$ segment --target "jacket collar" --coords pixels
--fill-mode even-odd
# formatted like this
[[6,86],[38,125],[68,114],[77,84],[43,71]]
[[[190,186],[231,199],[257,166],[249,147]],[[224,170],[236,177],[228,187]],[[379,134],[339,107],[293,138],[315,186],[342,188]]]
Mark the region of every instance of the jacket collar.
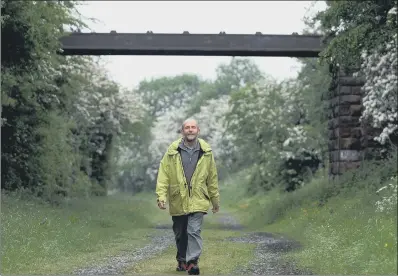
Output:
[[[178,152],[178,148],[182,140],[182,137],[172,142],[167,151],[167,154],[172,155],[177,154]],[[198,140],[201,150],[206,153],[212,151],[212,150],[209,144],[202,139],[200,138],[198,138]]]

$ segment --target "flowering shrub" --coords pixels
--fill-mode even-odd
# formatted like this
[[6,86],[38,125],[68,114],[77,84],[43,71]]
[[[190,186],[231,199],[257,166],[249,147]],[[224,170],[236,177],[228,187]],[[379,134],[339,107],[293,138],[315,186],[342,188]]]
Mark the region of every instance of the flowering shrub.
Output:
[[181,126],[181,122],[186,118],[184,117],[185,111],[185,107],[181,107],[179,108],[171,108],[163,113],[163,115],[159,116],[153,127],[151,128],[152,140],[149,149],[151,164],[148,168],[147,173],[152,180],[156,179],[159,163],[166,151],[169,145],[181,135],[178,132]]
[[201,131],[200,136],[209,142],[213,150],[218,154],[215,155],[222,155],[224,150],[225,151],[233,150],[234,145],[230,144],[228,138],[230,135],[226,133],[225,120],[225,115],[229,108],[229,95],[224,95],[219,98],[209,100],[203,105],[202,105],[199,112],[192,116],[198,121]]
[[304,160],[310,160],[311,158],[310,156],[305,153],[310,153],[314,155],[320,155],[320,150],[316,147],[312,148],[308,145],[312,144],[313,140],[310,133],[308,132],[307,127],[300,125],[289,127],[287,132],[288,136],[286,140],[283,143],[283,147],[279,154],[283,160],[296,159],[298,158]]
[[311,126],[305,122],[304,104],[297,83],[289,82],[278,83],[271,79],[267,79],[263,82],[240,90],[232,95],[231,106],[228,116],[228,131],[233,134],[233,143],[239,147],[239,151],[245,153],[246,164],[258,163],[253,170],[253,181],[261,182],[260,186],[271,188],[278,182],[283,182],[287,189],[292,189],[302,182],[302,175],[309,169],[313,172],[313,167],[317,168],[320,158],[320,150],[317,141],[320,135],[318,131],[313,131]]
[[391,140],[391,136],[397,133],[398,125],[397,101],[398,95],[397,44],[397,35],[395,34],[390,42],[381,45],[369,53],[364,52],[362,55],[363,62],[361,68],[360,74],[365,77],[365,83],[363,87],[364,98],[363,99],[363,106],[364,108],[361,120],[369,120],[374,128],[381,129],[381,133],[373,139],[383,144]]

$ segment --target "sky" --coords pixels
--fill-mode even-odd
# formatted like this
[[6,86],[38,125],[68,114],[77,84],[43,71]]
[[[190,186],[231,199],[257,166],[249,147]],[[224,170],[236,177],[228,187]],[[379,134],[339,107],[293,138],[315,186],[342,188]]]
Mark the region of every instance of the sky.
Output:
[[[84,18],[94,18],[98,22],[87,22],[91,30],[97,32],[109,32],[113,30],[120,32],[144,33],[150,30],[155,33],[181,33],[186,30],[192,33],[212,33],[217,34],[221,31],[228,33],[252,34],[259,32],[266,34],[290,34],[294,32],[301,33],[305,26],[303,20],[304,16],[325,8],[324,2],[318,2],[314,5],[314,1],[144,1],[87,1],[77,9]],[[222,63],[229,63],[232,57],[210,57],[170,56],[104,56],[103,60],[111,78],[127,88],[137,87],[142,80],[165,76],[173,76],[185,73],[194,73],[205,79],[214,79],[216,75],[216,68]],[[287,78],[296,76],[300,66],[296,59],[284,57],[251,57],[263,72],[279,79]],[[85,32],[90,30],[81,30]]]

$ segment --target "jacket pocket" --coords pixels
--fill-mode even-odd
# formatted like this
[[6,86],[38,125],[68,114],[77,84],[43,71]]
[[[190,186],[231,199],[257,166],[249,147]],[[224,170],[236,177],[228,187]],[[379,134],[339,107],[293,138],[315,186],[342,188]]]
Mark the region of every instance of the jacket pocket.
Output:
[[171,186],[170,189],[170,199],[172,200],[176,198],[180,193],[180,189],[179,186]]
[[207,200],[211,200],[210,199],[206,190],[202,187],[200,187],[200,189],[203,194]]
[[177,186],[173,186],[170,191],[169,208],[170,213],[173,214],[178,214],[183,212],[183,203],[182,198],[180,192],[180,188]]

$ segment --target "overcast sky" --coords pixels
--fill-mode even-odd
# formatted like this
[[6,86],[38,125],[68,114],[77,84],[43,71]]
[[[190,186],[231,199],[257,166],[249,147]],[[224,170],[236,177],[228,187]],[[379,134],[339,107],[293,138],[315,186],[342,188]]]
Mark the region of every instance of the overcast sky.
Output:
[[[186,30],[192,33],[218,33],[223,30],[227,33],[253,34],[260,31],[264,34],[290,34],[294,32],[301,33],[304,27],[303,16],[325,7],[324,2],[319,2],[309,11],[313,1],[196,1],[105,1],[88,1],[79,7],[79,12],[85,17],[96,19],[100,22],[89,24],[91,29],[96,32],[107,32],[111,31],[141,33],[150,30],[156,33],[181,33]],[[154,77],[169,76],[185,73],[195,73],[206,79],[214,79],[216,67],[221,63],[229,62],[232,57],[193,57],[171,56],[110,56],[104,57],[111,77],[124,86],[130,88],[138,85],[140,81]],[[262,71],[279,79],[296,75],[299,65],[295,59],[291,58],[269,57],[252,57]]]

